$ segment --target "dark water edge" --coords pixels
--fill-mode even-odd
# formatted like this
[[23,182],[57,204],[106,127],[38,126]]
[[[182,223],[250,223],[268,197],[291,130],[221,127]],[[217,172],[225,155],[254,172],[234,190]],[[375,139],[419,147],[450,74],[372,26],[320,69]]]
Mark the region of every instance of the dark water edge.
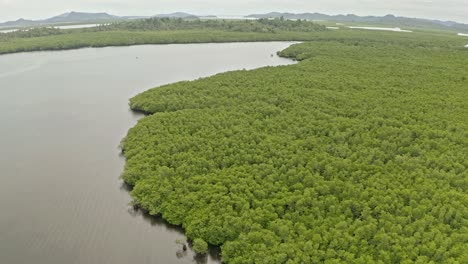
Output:
[[[164,219],[161,215],[152,215],[146,210],[141,208],[136,204],[131,203],[131,205],[128,209],[128,213],[133,217],[142,219],[146,222],[152,226],[163,226],[172,231],[177,232],[181,234],[185,234],[184,228],[180,226],[171,224]],[[221,263],[222,260],[221,255],[221,247],[217,246],[209,245],[208,254],[204,255],[193,255],[193,259],[195,263],[199,264],[203,264],[207,263],[209,259],[216,262]],[[180,259],[185,258],[190,254],[180,246],[180,247],[176,252],[176,256]],[[121,189],[125,191],[130,193],[133,189],[133,187],[122,181]],[[187,245],[189,250],[192,250],[192,241],[187,241],[185,244]]]

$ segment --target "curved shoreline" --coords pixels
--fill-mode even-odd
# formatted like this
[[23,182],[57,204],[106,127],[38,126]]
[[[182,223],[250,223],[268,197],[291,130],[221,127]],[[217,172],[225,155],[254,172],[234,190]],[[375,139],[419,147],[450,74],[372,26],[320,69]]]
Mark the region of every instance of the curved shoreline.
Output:
[[[164,221],[168,225],[181,230],[186,236],[186,229],[181,225],[173,224],[168,221],[162,214],[152,215],[150,211],[134,200],[133,200],[131,204],[135,212],[139,212],[146,217],[150,219],[160,220]],[[221,252],[221,245],[217,246],[216,245],[208,244],[209,248],[207,254],[197,255],[195,256],[201,260],[209,256],[213,262],[222,263]],[[179,45],[202,44],[216,44],[239,43],[263,43],[286,42],[284,41],[237,41],[235,42],[220,42],[198,43],[180,43],[162,44],[165,45]],[[289,60],[290,64],[277,65],[273,67],[293,65],[298,62],[293,58],[285,56],[280,56],[281,52],[289,48],[293,45],[302,43],[298,41],[285,41],[290,44],[290,45],[281,50],[276,51],[276,56]],[[129,105],[132,112],[145,115],[138,122],[150,116],[158,114],[135,107],[130,104]],[[237,70],[229,71],[217,73],[213,75],[202,77],[196,80],[208,79],[221,74],[226,74],[231,72],[242,71],[241,68]],[[155,89],[158,89],[162,87],[169,86],[182,82],[187,82],[182,80],[177,82],[167,84],[148,89],[142,93]],[[136,185],[129,183],[124,180],[123,183],[127,188],[128,192],[131,193]],[[125,154],[124,144],[122,143],[119,147],[121,150],[121,154],[127,161],[127,157]],[[193,240],[188,237],[188,246],[193,252]],[[250,69],[248,70],[251,71],[273,66],[266,66]],[[124,137],[121,142],[125,141]],[[149,44],[141,44],[145,46]]]
[[165,31],[147,32],[108,31],[106,32],[89,32],[57,35],[29,38],[16,38],[0,41],[0,55],[19,53],[47,51],[54,51],[71,50],[87,48],[119,47],[145,45],[187,44],[229,43],[254,42],[273,42],[296,41],[304,41],[312,39],[314,34],[310,33],[298,32],[264,33],[240,32],[210,31]]
[[[434,128],[431,117],[441,122],[450,120],[463,127],[462,116],[430,106],[444,97],[461,107],[457,96],[463,91],[465,78],[456,78],[458,71],[442,80],[434,74],[438,69],[425,64],[431,55],[446,55],[437,57],[441,63],[459,71],[465,59],[447,60],[461,54],[455,42],[438,47],[438,43],[415,50],[412,45],[421,45],[419,40],[388,43],[385,38],[336,42],[326,41],[304,43],[280,52],[282,56],[304,61],[295,66],[256,69],[252,71],[227,73],[191,82],[178,83],[149,90],[131,99],[131,108],[154,114],[146,117],[130,130],[123,143],[127,164],[123,176],[126,182],[135,186],[132,194],[136,203],[154,215],[161,215],[170,223],[183,226],[188,238],[222,246],[223,261],[237,263],[252,262],[283,263],[289,260],[300,263],[317,263],[326,259],[340,260],[343,252],[349,253],[347,262],[384,260],[394,249],[387,247],[388,241],[366,242],[388,233],[382,228],[386,225],[399,225],[404,217],[410,226],[419,224],[419,218],[413,218],[413,209],[408,209],[409,201],[430,200],[432,194],[426,190],[440,190],[440,196],[448,192],[457,197],[448,207],[459,208],[457,201],[462,194],[443,179],[426,178],[426,173],[414,173],[411,178],[405,176],[415,170],[409,164],[422,170],[429,161],[430,150],[420,148],[431,143],[432,137],[426,133],[446,132],[447,127]],[[395,230],[395,239],[391,243],[399,244],[415,238],[410,228]],[[453,165],[463,160],[462,143],[448,140],[443,144],[452,144]],[[425,246],[426,241],[409,246],[396,256],[402,260],[410,260],[415,251]],[[394,146],[406,141],[406,150],[387,148],[388,139]],[[439,229],[448,235],[458,232],[460,224],[453,222],[450,231]],[[463,176],[460,168],[450,171],[452,178],[459,180]],[[448,249],[455,259],[461,257],[454,245]],[[435,84],[440,82],[448,87],[443,95]],[[444,219],[435,218],[436,223],[429,229],[437,229]],[[447,163],[434,163],[435,173]],[[356,228],[367,228],[369,232],[356,234]],[[427,74],[407,75],[420,71],[422,65]],[[383,198],[382,207],[376,207],[374,202]],[[430,205],[424,214],[433,216]],[[401,194],[401,186],[407,186],[406,194]],[[399,88],[388,89],[387,82]],[[423,256],[430,259],[434,256],[429,252]],[[344,241],[330,246],[330,241]],[[412,137],[399,131],[412,132]],[[353,247],[362,241],[361,247]],[[412,164],[414,159],[422,162]],[[415,179],[421,184],[412,184]]]
[[[146,45],[185,44],[200,43],[198,44],[211,43],[262,42],[291,41],[318,41],[326,39],[352,39],[357,36],[365,37],[380,36],[400,38],[405,38],[405,33],[401,32],[369,31],[361,31],[357,32],[350,29],[344,30],[332,30],[307,32],[293,31],[280,31],[273,33],[242,32],[211,30],[184,30],[162,31],[120,31],[76,32],[65,34],[52,35],[39,37],[21,38],[15,38],[0,40],[0,55],[19,53],[45,51],[57,51],[87,48],[118,47]],[[455,40],[458,36],[442,31],[437,33],[447,39],[451,38]],[[426,36],[424,32],[414,31],[413,35]]]
[[[148,88],[186,80],[192,80],[226,71],[246,69],[290,63],[277,57],[270,58],[271,54],[290,45],[286,43],[265,43],[199,44],[124,47],[55,52],[8,55],[0,58],[0,73],[26,69],[33,63],[44,62],[41,67],[17,74],[0,78],[2,108],[5,114],[1,116],[2,146],[9,154],[0,158],[0,165],[7,176],[1,192],[7,203],[3,203],[4,209],[13,213],[0,216],[0,229],[8,230],[6,235],[0,238],[7,249],[2,259],[10,263],[23,263],[36,262],[58,264],[68,259],[76,259],[77,248],[80,253],[79,262],[88,263],[112,262],[118,264],[132,260],[136,263],[150,262],[163,263],[190,263],[195,253],[189,250],[182,260],[176,254],[179,248],[175,241],[186,237],[180,231],[134,212],[128,204],[131,200],[128,190],[122,187],[120,177],[125,162],[117,147],[121,140],[142,115],[138,115],[129,110],[128,99]],[[34,225],[28,225],[26,219],[34,219]],[[8,225],[8,219],[18,224]],[[35,234],[44,234],[46,240]],[[48,189],[52,184],[58,188]],[[25,203],[36,200],[40,203]],[[41,248],[39,253],[33,248]],[[19,192],[22,198],[17,200]]]

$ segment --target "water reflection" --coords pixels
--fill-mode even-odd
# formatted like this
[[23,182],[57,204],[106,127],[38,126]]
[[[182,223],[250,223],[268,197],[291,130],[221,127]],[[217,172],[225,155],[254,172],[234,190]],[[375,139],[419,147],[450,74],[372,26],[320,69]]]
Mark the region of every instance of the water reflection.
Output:
[[[207,255],[202,255],[194,254],[192,248],[192,244],[189,242],[181,242],[181,243],[176,240],[175,239],[172,243],[176,244],[180,247],[176,250],[175,254],[178,259],[188,258],[188,257],[192,256],[194,262],[198,264],[205,264],[209,261],[214,262],[221,262],[221,251],[220,247],[210,246],[209,251]],[[148,212],[137,207],[130,206],[127,211],[132,217],[141,219],[149,224],[154,227],[164,228],[166,231],[178,233],[179,235],[184,236],[184,230],[182,227],[170,224],[159,215],[155,216],[150,215]],[[132,189],[132,187],[124,183],[121,186],[121,190],[130,192]],[[186,239],[179,239],[179,241],[186,241]]]

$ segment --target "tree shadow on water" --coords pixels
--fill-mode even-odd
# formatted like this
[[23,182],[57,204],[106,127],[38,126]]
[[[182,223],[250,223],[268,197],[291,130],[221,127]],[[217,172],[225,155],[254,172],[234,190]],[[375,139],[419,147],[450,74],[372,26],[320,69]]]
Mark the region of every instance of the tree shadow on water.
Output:
[[133,187],[129,185],[124,182],[123,181],[120,187],[121,192],[122,191],[131,192],[133,189]]
[[221,251],[220,247],[210,246],[207,254],[194,254],[193,258],[193,262],[197,263],[198,264],[217,263],[221,263]]
[[[177,259],[182,259],[187,258],[192,256],[193,258],[192,262],[198,264],[217,263],[221,263],[221,251],[220,247],[212,246],[210,244],[208,254],[203,255],[197,254],[192,250],[192,245],[190,242],[186,242],[175,252]],[[130,215],[135,218],[139,217],[152,226],[156,227],[161,228],[169,232],[185,237],[185,233],[183,228],[181,226],[173,225],[164,220],[161,215],[150,215],[147,211],[142,209],[137,206],[131,206],[131,204],[127,210]],[[125,183],[121,183],[120,190],[128,192],[132,191],[133,187]],[[176,243],[176,241],[170,241],[167,243]],[[185,245],[185,250],[183,246],[183,245]]]

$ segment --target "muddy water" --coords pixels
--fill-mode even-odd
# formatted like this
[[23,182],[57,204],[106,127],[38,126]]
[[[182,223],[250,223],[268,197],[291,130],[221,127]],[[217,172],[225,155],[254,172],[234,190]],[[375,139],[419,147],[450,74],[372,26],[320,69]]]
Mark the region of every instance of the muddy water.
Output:
[[0,56],[0,253],[1,263],[15,264],[32,263],[48,264],[79,263],[93,264],[162,263],[217,263],[215,256],[197,259],[190,250],[183,255],[175,240],[185,237],[181,229],[169,226],[159,219],[148,218],[133,210],[128,204],[131,200],[119,177],[123,168],[124,160],[119,154],[118,144],[140,117],[128,110],[128,98],[155,86],[182,80],[188,80],[236,69],[248,69],[271,65],[285,65],[293,62],[272,55],[292,44],[283,42],[271,43],[246,43],[142,46],[15,54]]

